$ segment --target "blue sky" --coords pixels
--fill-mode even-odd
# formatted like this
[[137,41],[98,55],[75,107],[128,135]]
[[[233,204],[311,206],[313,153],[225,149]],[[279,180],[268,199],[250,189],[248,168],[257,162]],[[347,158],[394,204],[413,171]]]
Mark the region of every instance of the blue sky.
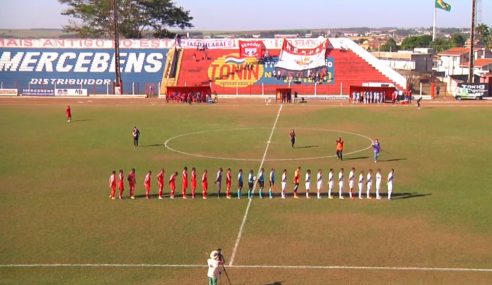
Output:
[[[208,30],[235,30],[313,28],[358,27],[362,26],[375,27],[385,27],[389,26],[404,27],[430,27],[432,24],[434,0],[354,0],[350,1],[332,0],[248,0],[244,1],[228,0],[174,0],[177,4],[190,11],[194,18],[193,23],[195,29]],[[68,17],[60,15],[64,7],[56,0],[2,0],[0,12],[0,28],[60,28],[68,22]],[[438,10],[437,27],[468,27],[470,22],[471,0],[450,0],[446,2],[452,5],[452,12]],[[492,27],[492,0],[482,0],[482,22]]]

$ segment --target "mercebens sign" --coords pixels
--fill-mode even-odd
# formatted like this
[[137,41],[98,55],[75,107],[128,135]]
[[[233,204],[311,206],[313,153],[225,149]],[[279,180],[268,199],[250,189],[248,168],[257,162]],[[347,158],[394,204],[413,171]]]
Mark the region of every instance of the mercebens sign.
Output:
[[[108,85],[112,84],[115,77],[115,61],[114,50],[106,44],[103,40],[99,46],[67,48],[40,47],[40,44],[33,44],[33,42],[4,45],[0,47],[0,78],[4,87],[21,89],[56,88],[85,88],[98,93],[105,93]],[[143,91],[146,84],[157,84],[161,82],[168,49],[164,48],[142,48],[140,42],[131,41],[132,45],[127,48],[122,48],[120,54],[120,63],[124,89],[129,90],[136,85]]]

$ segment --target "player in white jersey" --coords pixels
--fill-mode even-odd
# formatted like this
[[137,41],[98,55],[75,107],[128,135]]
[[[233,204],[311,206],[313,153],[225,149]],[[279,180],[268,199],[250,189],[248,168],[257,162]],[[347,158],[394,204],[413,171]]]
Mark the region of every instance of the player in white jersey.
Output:
[[305,186],[306,194],[306,198],[310,198],[309,195],[310,190],[311,176],[311,171],[309,168],[306,172],[305,177]]
[[370,169],[367,174],[366,179],[366,187],[367,199],[372,199],[370,195],[370,193],[372,186],[372,169]]
[[381,169],[377,169],[377,171],[375,177],[376,185],[375,183],[376,193],[376,199],[381,199],[380,192],[382,178]]
[[349,178],[348,176],[349,184],[349,195],[350,199],[353,199],[353,192],[355,184],[355,168],[352,168],[349,173]]
[[287,171],[288,170],[284,169],[282,174],[281,183],[281,198],[284,199],[285,199],[285,192],[287,184]]
[[393,191],[394,173],[394,169],[391,169],[391,170],[388,175],[387,182],[388,196],[388,200],[391,200],[392,191]]
[[361,171],[359,175],[358,182],[358,198],[361,199],[362,199],[362,193],[364,185],[364,171]]
[[322,186],[322,170],[320,169],[318,169],[317,176],[317,198],[320,199],[321,199],[321,195],[320,193]]
[[344,199],[343,195],[344,185],[344,170],[345,169],[341,168],[338,175],[338,179],[339,195],[339,199]]
[[328,179],[328,197],[329,199],[333,199],[332,195],[331,194],[333,190],[334,186],[334,176],[333,169],[331,169],[329,170]]

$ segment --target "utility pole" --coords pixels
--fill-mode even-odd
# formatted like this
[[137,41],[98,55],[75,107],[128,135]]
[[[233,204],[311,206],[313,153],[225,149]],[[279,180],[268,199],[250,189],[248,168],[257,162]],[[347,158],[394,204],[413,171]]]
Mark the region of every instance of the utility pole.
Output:
[[115,67],[115,71],[114,94],[117,95],[121,95],[122,93],[122,83],[120,67],[120,61],[119,38],[118,15],[118,6],[117,1],[119,0],[113,0],[113,7],[114,41],[114,45]]
[[474,65],[474,39],[475,25],[476,5],[476,0],[472,0],[472,13],[471,22],[470,43],[469,64],[469,65],[468,83],[474,83],[474,71],[473,73]]

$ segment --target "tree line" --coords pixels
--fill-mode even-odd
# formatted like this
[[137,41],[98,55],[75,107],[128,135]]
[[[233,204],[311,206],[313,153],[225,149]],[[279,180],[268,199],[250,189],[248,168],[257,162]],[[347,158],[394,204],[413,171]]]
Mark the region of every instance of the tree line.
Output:
[[[454,33],[447,37],[441,37],[437,38],[433,41],[431,35],[426,35],[408,36],[398,45],[394,38],[390,38],[378,49],[381,51],[391,51],[395,52],[399,50],[412,50],[415,48],[433,48],[437,53],[454,47],[463,47],[470,35],[459,33]],[[492,29],[485,24],[481,24],[475,29],[476,40],[477,40],[486,47],[492,48]]]

